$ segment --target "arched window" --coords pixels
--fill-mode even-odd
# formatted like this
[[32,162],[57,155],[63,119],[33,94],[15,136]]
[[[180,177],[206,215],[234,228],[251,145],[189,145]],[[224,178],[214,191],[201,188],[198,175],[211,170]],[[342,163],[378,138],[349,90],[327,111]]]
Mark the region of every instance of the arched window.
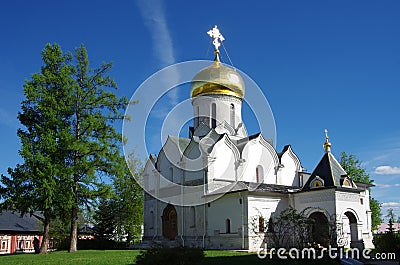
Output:
[[150,211],[150,222],[149,226],[151,229],[154,228],[154,212],[152,211]]
[[264,225],[265,221],[264,223],[264,219],[261,215],[258,220],[259,222],[259,232],[264,232],[265,227]]
[[261,165],[258,165],[256,168],[256,183],[262,183],[263,181],[264,176],[263,175],[263,169]]
[[312,182],[310,184],[310,188],[317,188],[322,187],[324,186],[324,182],[323,179],[322,179],[318,176],[317,175],[313,181],[312,179]]
[[346,178],[343,182],[343,185],[341,186],[352,187],[350,180]]
[[195,227],[196,225],[196,218],[195,207],[193,206],[191,207],[190,208],[190,214],[189,212],[190,220],[190,227]]
[[173,169],[171,166],[169,169],[169,175],[168,176],[170,181],[173,181]]
[[199,114],[200,116],[199,110],[199,106],[196,106],[195,110],[195,114],[194,118],[195,116],[194,127],[196,128],[199,124]]
[[230,124],[235,130],[235,108],[234,104],[230,104]]
[[226,220],[226,233],[228,233],[226,234],[231,233],[231,223],[229,218],[227,219]]
[[212,103],[211,108],[211,128],[216,128],[216,104],[214,103]]
[[1,248],[1,250],[6,250],[7,248],[7,242],[6,241],[2,241]]

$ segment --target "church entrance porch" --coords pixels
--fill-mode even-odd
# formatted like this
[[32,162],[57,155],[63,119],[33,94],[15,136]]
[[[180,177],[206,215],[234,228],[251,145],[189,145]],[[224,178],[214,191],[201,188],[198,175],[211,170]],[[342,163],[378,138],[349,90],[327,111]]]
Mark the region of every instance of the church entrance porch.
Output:
[[312,229],[312,237],[314,242],[322,246],[327,247],[328,247],[330,243],[329,228],[328,220],[326,216],[321,212],[314,212],[308,217],[313,220]]
[[177,214],[176,210],[174,206],[170,204],[168,204],[165,208],[163,212],[162,219],[162,235],[166,238],[170,239],[171,240],[175,240],[177,236],[178,232],[177,218]]
[[361,229],[362,225],[358,223],[357,218],[354,213],[350,211],[346,211],[343,215],[347,218],[343,218],[343,224],[348,227],[348,232],[350,235],[350,247],[353,248],[363,249],[364,247],[363,241],[361,235]]

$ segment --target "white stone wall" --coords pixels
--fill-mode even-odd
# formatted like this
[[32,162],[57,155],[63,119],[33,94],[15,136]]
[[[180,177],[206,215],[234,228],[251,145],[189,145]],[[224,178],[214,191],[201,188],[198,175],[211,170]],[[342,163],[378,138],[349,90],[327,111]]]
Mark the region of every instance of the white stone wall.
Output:
[[179,165],[181,158],[182,154],[184,150],[180,150],[176,143],[168,137],[168,138],[165,144],[158,157],[157,162],[157,168],[160,174],[164,179],[161,178],[160,184],[160,188],[166,187],[171,184],[169,182],[181,183],[183,173]]
[[260,136],[248,142],[243,149],[242,153],[242,157],[244,160],[239,172],[238,171],[239,180],[250,182],[256,182],[256,167],[261,166],[262,170],[262,174],[259,173],[259,183],[273,184],[277,184],[277,179],[276,170],[279,164],[279,160],[275,150],[270,143],[266,142],[262,136]]
[[[195,121],[194,128],[196,129],[200,122],[204,122],[206,124],[210,127],[212,127],[212,121],[211,123],[212,113],[212,104],[215,104],[216,108],[216,125],[223,123],[224,121],[232,127],[232,128],[237,129],[239,124],[242,123],[242,127],[239,128],[237,132],[237,136],[242,137],[246,137],[247,133],[243,123],[242,122],[242,116],[241,112],[242,108],[242,100],[232,96],[218,95],[206,95],[193,98],[192,103],[194,110],[194,115]],[[231,118],[232,114],[231,105],[235,106],[234,107],[234,122]]]
[[318,189],[309,191],[297,193],[293,194],[293,203],[292,207],[293,207],[298,211],[302,211],[306,209],[306,213],[307,212],[309,216],[313,211],[317,211],[319,209],[324,209],[329,216],[336,214],[336,206],[334,202],[335,197],[335,193],[334,189]]
[[161,211],[157,208],[158,204],[158,202],[156,199],[145,196],[144,205],[144,210],[143,214],[144,222],[144,230],[143,237],[146,238],[152,238],[156,236],[157,236],[158,231],[158,227],[160,224],[159,219],[161,219],[162,213],[162,209]]
[[217,142],[214,146],[209,156],[208,171],[208,180],[210,184],[215,180],[226,180],[234,182],[237,178],[236,173],[236,162],[238,159],[239,152],[233,144],[227,145],[230,140],[226,135],[224,138]]
[[290,147],[289,148],[282,156],[281,159],[281,165],[278,171],[278,179],[277,184],[281,185],[290,186],[298,186],[300,185],[299,180],[299,173],[297,173],[302,171],[301,165],[299,160]]
[[[243,249],[247,248],[247,244],[246,239],[247,233],[246,229],[247,225],[247,203],[245,194],[239,192],[235,193],[227,194],[220,198],[212,202],[207,205],[207,247],[215,249],[223,248],[232,249]],[[230,233],[227,233],[226,220],[230,219]]]
[[365,191],[360,194],[340,191],[337,191],[335,194],[337,213],[339,222],[343,223],[343,229],[348,242],[347,246],[350,247],[351,237],[351,231],[348,218],[346,217],[345,213],[348,212],[352,213],[357,219],[357,226],[353,226],[358,230],[352,232],[357,234],[358,239],[363,241],[366,248],[373,248],[371,226],[371,217],[369,205],[369,192]]
[[257,251],[260,247],[264,247],[263,243],[267,227],[264,228],[264,232],[258,232],[259,227],[258,218],[263,217],[266,224],[271,216],[277,215],[288,207],[288,200],[287,196],[282,194],[266,195],[257,194],[253,194],[248,196],[248,214],[247,218],[248,226],[248,235],[249,251]]

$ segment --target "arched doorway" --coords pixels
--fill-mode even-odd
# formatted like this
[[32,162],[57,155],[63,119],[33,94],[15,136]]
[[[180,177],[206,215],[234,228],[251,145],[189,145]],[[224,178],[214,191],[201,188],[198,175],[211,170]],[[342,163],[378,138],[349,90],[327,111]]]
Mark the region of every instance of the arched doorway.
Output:
[[314,242],[321,245],[321,246],[328,247],[330,243],[329,228],[328,220],[326,216],[326,215],[321,212],[314,212],[308,217],[313,220],[312,227],[312,234],[313,242]]
[[356,247],[357,244],[358,246],[359,241],[357,223],[357,219],[353,212],[348,211],[344,213],[348,220],[348,225],[350,229],[350,247]]
[[168,204],[165,208],[163,212],[162,219],[162,232],[163,236],[171,240],[172,240],[176,239],[178,232],[177,218],[177,214],[176,210],[174,206],[170,204]]

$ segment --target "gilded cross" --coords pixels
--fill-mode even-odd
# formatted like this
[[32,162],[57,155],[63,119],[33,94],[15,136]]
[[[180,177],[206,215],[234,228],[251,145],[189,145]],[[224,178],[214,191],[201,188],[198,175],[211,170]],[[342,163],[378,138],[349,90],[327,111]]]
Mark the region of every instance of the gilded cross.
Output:
[[207,33],[210,37],[214,39],[213,41],[213,45],[214,45],[216,51],[218,51],[218,49],[221,44],[221,42],[225,40],[221,33],[220,32],[216,25],[215,25],[213,29],[208,31]]

